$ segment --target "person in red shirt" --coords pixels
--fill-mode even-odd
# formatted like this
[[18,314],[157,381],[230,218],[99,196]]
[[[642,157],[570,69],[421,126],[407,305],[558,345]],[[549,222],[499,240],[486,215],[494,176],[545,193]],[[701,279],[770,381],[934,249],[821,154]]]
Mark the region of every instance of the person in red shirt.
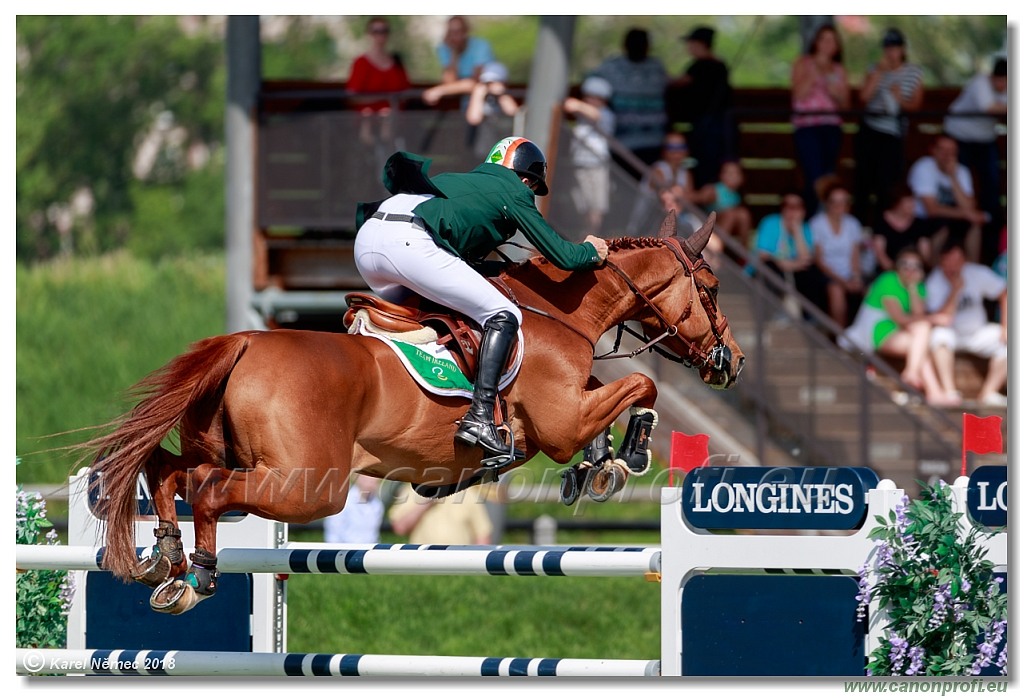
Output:
[[[367,23],[367,32],[371,39],[371,45],[366,52],[355,59],[345,88],[352,93],[384,93],[397,92],[408,89],[411,84],[398,54],[389,50],[390,25],[386,18],[374,17]],[[379,113],[385,115],[390,112],[390,103],[388,99],[376,99],[370,100],[354,98],[354,102],[363,114]]]

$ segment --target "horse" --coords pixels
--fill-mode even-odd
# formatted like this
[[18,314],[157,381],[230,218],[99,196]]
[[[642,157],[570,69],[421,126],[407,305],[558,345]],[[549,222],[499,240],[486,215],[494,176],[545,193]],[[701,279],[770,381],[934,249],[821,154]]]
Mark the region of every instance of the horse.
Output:
[[[224,513],[240,511],[283,522],[304,523],[339,512],[344,506],[351,472],[453,490],[473,481],[481,473],[481,452],[453,440],[456,426],[465,409],[466,399],[432,396],[419,387],[379,339],[349,334],[280,329],[241,332],[202,339],[136,384],[137,405],[111,424],[112,432],[90,440],[98,516],[105,522],[102,567],[124,581],[134,580],[155,588],[150,603],[154,611],[181,614],[216,593],[217,520]],[[714,215],[685,240],[676,236],[674,214],[666,218],[657,237],[612,239],[606,263],[588,272],[564,272],[538,256],[509,266],[495,281],[523,311],[522,335],[526,349],[518,375],[503,392],[510,437],[529,459],[541,451],[562,465],[601,436],[626,408],[647,420],[633,439],[634,457],[644,455],[658,389],[649,377],[636,372],[605,385],[591,375],[596,343],[605,332],[627,321],[638,322],[648,346],[694,367],[706,385],[723,390],[734,384],[745,360],[717,303],[719,282],[702,255],[714,226]],[[133,538],[138,517],[137,482],[143,472],[158,518],[152,555],[138,559]],[[192,505],[196,544],[187,569],[175,507],[176,494]],[[160,445],[176,429],[180,455]]]

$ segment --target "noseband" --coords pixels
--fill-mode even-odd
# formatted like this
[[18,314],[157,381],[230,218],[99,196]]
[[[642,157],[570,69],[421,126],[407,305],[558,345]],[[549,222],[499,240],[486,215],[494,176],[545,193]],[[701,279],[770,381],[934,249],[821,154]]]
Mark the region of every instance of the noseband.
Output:
[[[618,325],[616,338],[612,351],[600,356],[595,356],[594,360],[625,358],[632,358],[649,349],[670,360],[691,367],[709,367],[716,371],[725,371],[731,362],[731,352],[724,341],[723,334],[727,324],[725,316],[719,314],[716,301],[707,286],[698,282],[695,273],[704,268],[712,270],[702,255],[696,262],[691,261],[677,238],[662,239],[682,265],[696,289],[701,305],[708,319],[713,335],[704,345],[699,345],[679,335],[678,326],[690,316],[692,309],[692,298],[673,324],[656,305],[632,280],[621,268],[607,260],[605,264],[623,279],[631,291],[651,310],[662,326],[662,332],[654,338],[650,338],[629,328],[624,321]],[[678,336],[679,341],[687,346],[686,356],[679,356],[659,346],[661,342],[673,336]],[[630,353],[617,354],[623,333],[627,333],[645,344]],[[719,324],[714,323],[716,316],[720,318]]]

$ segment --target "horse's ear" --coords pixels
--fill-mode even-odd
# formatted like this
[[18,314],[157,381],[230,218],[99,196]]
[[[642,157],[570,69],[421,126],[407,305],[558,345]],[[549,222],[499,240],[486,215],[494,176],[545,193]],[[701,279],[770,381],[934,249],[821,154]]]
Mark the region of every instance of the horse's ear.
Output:
[[716,219],[716,213],[712,212],[708,217],[704,224],[684,241],[683,247],[687,254],[692,260],[696,260],[701,254],[710,239],[713,232]]
[[661,224],[658,235],[658,238],[670,238],[675,236],[677,232],[677,215],[674,209],[670,211]]

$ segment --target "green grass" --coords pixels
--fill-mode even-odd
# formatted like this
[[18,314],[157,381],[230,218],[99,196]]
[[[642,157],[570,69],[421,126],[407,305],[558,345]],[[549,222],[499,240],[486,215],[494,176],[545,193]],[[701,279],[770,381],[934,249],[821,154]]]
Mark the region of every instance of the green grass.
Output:
[[224,332],[224,264],[222,255],[166,259],[158,263],[142,261],[124,253],[97,258],[65,261],[29,267],[19,264],[16,271],[16,450],[23,460],[16,473],[20,482],[63,483],[75,457],[54,447],[75,443],[91,435],[87,431],[54,437],[58,433],[83,429],[110,421],[131,406],[124,398],[127,388],[186,348],[191,341]]

